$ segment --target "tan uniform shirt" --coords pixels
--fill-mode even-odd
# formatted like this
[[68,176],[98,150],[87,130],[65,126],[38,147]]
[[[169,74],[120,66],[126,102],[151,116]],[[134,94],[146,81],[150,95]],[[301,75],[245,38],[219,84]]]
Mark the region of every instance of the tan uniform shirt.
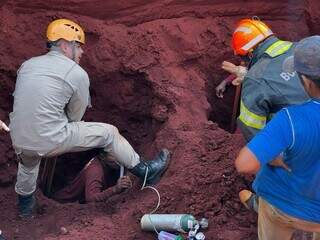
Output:
[[14,100],[13,112],[10,113],[10,132],[14,148],[18,149],[35,150],[41,155],[45,154],[61,144],[66,139],[68,134],[65,128],[68,122],[80,121],[90,103],[89,84],[90,86],[88,75],[78,64],[57,51],[51,51],[44,55],[32,58],[23,63],[18,72],[15,91],[13,92]]

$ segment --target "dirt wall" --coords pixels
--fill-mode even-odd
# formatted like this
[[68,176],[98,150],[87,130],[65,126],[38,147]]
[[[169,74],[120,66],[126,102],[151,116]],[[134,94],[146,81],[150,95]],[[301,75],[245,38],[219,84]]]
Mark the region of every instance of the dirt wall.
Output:
[[[281,39],[296,40],[320,31],[320,3],[315,0],[304,1],[294,0],[289,1],[227,0],[134,0],[130,1],[76,0],[65,1],[59,0],[39,1],[6,0],[0,3],[0,118],[8,122],[8,114],[12,108],[12,95],[17,70],[23,61],[33,56],[45,53],[45,30],[48,23],[55,18],[70,18],[81,24],[86,31],[87,43],[84,48],[85,52],[81,64],[90,76],[93,108],[86,113],[85,120],[106,122],[116,125],[143,157],[150,158],[162,147],[168,147],[172,153],[172,162],[162,181],[157,186],[163,198],[159,212],[166,213],[190,213],[198,217],[208,217],[211,226],[206,233],[207,239],[255,239],[256,216],[243,209],[236,198],[240,189],[248,186],[250,181],[236,174],[233,165],[233,160],[244,141],[239,134],[229,134],[220,127],[227,128],[231,115],[232,100],[234,92],[230,89],[223,100],[215,98],[214,88],[227,74],[220,70],[222,60],[240,61],[234,57],[230,48],[231,34],[237,20],[255,15],[266,21]],[[9,239],[155,239],[154,235],[140,232],[139,219],[156,205],[156,195],[152,192],[139,190],[139,184],[135,180],[135,188],[123,195],[110,199],[108,203],[83,205],[75,204],[60,205],[40,195],[40,212],[35,221],[25,223],[17,219],[13,186],[16,172],[16,163],[9,137],[3,134],[0,138],[0,207],[0,228]],[[66,236],[59,232],[62,226],[68,229]]]

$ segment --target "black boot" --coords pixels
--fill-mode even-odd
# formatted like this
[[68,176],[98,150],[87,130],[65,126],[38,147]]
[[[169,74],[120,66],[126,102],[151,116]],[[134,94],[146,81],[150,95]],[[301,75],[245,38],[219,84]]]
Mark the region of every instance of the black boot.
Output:
[[148,168],[146,184],[150,185],[151,184],[156,184],[160,179],[162,175],[166,170],[169,164],[170,160],[170,154],[168,150],[166,149],[162,149],[159,153],[155,158],[155,159],[148,161],[142,161],[133,168],[128,170],[130,171],[130,172],[138,177],[143,181],[145,179],[145,175]]
[[31,194],[26,196],[20,195],[18,195],[18,208],[19,216],[22,218],[33,218],[36,204],[36,199],[34,195],[35,194]]

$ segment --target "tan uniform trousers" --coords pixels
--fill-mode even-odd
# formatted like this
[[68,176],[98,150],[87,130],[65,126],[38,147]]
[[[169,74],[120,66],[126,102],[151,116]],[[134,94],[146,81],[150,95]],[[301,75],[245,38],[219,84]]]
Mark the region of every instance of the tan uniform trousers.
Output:
[[291,240],[293,234],[295,230],[301,230],[307,232],[313,232],[313,240],[320,240],[320,224],[306,221],[295,218],[285,214],[280,211],[261,198],[259,198],[258,226],[258,232],[259,240]]
[[19,195],[28,195],[32,193],[36,190],[36,185],[41,158],[57,156],[69,152],[76,152],[85,151],[94,148],[102,148],[120,164],[130,169],[137,165],[141,161],[139,156],[125,138],[121,136],[117,128],[110,124],[90,122],[74,122],[68,124],[66,128],[66,139],[54,149],[46,153],[40,153],[42,152],[15,148],[19,161],[17,179],[15,190]]

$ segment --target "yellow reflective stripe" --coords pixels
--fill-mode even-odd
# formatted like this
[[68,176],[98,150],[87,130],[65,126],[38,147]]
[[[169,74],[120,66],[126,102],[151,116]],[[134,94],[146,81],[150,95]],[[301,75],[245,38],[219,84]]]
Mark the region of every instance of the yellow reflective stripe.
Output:
[[277,41],[271,45],[269,47],[265,52],[269,54],[271,54],[274,50],[276,48],[280,46],[284,41],[279,40]]
[[241,102],[240,107],[240,113],[239,120],[245,124],[246,125],[253,128],[259,129],[263,129],[266,124],[266,117],[264,116],[258,115],[249,111],[244,104],[242,100]]
[[286,52],[291,47],[293,43],[292,42],[284,41],[279,40],[271,45],[265,52],[266,53],[270,56],[273,57],[280,55]]

